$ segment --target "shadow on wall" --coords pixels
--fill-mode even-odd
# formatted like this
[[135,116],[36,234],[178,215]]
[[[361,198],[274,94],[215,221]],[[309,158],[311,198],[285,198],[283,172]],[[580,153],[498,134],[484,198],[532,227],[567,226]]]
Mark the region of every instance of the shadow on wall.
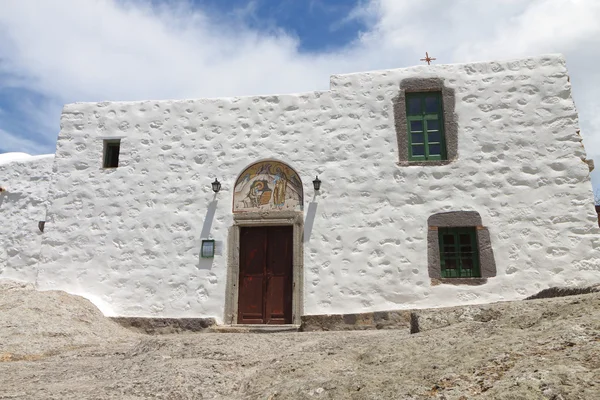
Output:
[[[200,247],[201,245],[201,240],[209,238],[212,225],[216,212],[218,201],[214,200],[209,203],[200,236]],[[214,258],[202,258],[201,255],[200,248],[198,248],[199,263],[198,266],[199,269],[211,269],[213,262]]]
[[313,227],[316,214],[317,208],[318,203],[313,201],[309,203],[308,209],[306,215],[304,226],[304,242],[307,243],[311,240],[310,239]]

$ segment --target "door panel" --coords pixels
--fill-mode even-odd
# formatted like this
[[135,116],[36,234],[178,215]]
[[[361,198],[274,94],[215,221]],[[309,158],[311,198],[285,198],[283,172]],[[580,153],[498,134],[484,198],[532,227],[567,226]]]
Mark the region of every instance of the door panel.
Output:
[[267,306],[266,310],[267,322],[274,324],[291,323],[292,293],[292,226],[282,226],[280,227],[270,227],[268,234],[267,259]]
[[291,323],[291,318],[288,320],[287,316],[292,314],[287,311],[286,292],[285,287],[286,285],[285,278],[281,277],[271,277],[267,289],[267,296],[266,309],[267,319],[266,323],[271,324],[280,324]]
[[262,324],[264,320],[264,288],[266,283],[264,271],[264,267],[266,260],[266,235],[267,231],[263,228],[242,228],[240,234],[240,269],[238,315],[238,323],[253,324]]
[[240,237],[240,271],[238,317],[238,323],[245,324],[283,324],[292,322],[292,296],[293,230],[291,226],[273,226],[275,227],[241,228]]

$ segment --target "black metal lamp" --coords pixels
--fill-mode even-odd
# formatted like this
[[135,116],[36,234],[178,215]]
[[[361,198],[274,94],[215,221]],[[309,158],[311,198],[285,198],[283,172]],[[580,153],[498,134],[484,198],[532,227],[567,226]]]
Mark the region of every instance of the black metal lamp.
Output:
[[320,181],[317,175],[314,181],[313,179],[313,184],[315,192],[320,190],[321,183],[321,179]]
[[212,182],[212,190],[216,193],[218,193],[219,192],[221,188],[221,184],[216,177],[214,182]]

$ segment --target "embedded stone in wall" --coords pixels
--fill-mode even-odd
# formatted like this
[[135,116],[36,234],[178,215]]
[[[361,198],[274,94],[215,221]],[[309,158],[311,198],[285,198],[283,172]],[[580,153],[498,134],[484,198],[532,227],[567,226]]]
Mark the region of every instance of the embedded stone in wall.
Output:
[[214,318],[154,318],[132,317],[111,317],[113,321],[128,329],[148,334],[170,334],[186,332],[202,332],[207,330],[217,324]]
[[302,210],[303,200],[303,192],[302,183],[297,173],[284,163],[273,161],[262,161],[248,167],[239,177],[235,184],[233,212],[248,212],[282,210]]

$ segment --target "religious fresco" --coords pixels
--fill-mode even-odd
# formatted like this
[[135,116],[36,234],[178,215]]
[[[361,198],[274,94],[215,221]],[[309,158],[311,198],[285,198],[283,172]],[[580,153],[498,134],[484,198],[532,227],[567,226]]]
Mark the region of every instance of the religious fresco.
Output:
[[248,167],[240,176],[235,184],[234,195],[233,212],[269,211],[276,210],[301,210],[303,205],[303,192],[302,183],[297,173],[284,163],[273,161],[262,161]]

